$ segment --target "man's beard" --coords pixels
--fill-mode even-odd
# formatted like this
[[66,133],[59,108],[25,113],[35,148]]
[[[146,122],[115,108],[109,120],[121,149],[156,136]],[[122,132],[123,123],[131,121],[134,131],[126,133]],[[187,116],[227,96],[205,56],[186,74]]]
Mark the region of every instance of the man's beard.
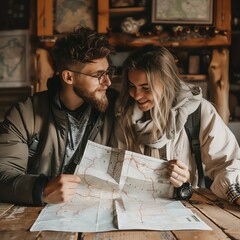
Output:
[[74,87],[73,89],[76,94],[86,102],[90,104],[99,111],[104,113],[108,106],[108,100],[105,93],[102,97],[101,98],[97,98],[96,95],[96,91],[91,93],[86,90],[86,89],[84,90],[80,88]]

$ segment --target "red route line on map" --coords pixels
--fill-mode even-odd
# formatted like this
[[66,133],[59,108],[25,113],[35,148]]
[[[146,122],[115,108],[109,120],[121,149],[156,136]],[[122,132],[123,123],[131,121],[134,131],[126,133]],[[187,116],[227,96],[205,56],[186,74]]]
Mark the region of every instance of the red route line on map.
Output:
[[[117,160],[115,166],[114,164],[113,173],[113,177],[118,168],[117,167],[117,166],[119,162],[121,166],[122,165],[124,161],[130,161],[129,165],[129,167],[132,161],[135,164],[136,168],[143,176],[146,180],[149,178],[152,184],[152,196],[154,200],[156,199],[154,195],[155,188],[153,179],[150,177],[146,177],[146,176],[143,171],[140,170],[140,166],[149,168],[149,169],[154,171],[155,169],[148,167],[146,163],[142,163],[138,161],[132,156],[129,157],[131,158],[126,158],[122,161],[119,161],[118,158],[119,154],[117,154]],[[89,194],[85,196],[79,193],[77,194],[83,197],[93,197],[98,199],[102,199],[99,197],[93,196],[91,195],[92,189],[91,191],[91,186],[95,186],[90,184],[89,184],[85,176],[86,174],[87,176],[87,170],[91,168],[91,167],[97,159],[97,158],[93,159],[89,158],[85,158],[92,162],[89,166],[85,168],[84,173],[84,180],[87,185],[88,185],[89,193]],[[127,196],[127,197],[136,201],[140,204],[140,206],[138,210],[139,211],[141,223],[143,223],[143,215],[142,213],[143,201],[138,201],[140,200],[136,198],[128,195],[128,193],[124,191],[121,192]],[[112,199],[115,191],[115,189],[110,185],[112,184],[108,184],[112,190]],[[157,170],[162,170],[168,167],[169,166],[167,166],[159,169]],[[111,177],[108,179],[106,179],[107,183],[109,183],[109,180]]]
[[[83,195],[79,193],[76,193],[79,195],[83,197],[93,197],[95,198],[100,199],[102,198],[91,195],[92,189],[91,191],[91,187],[94,187],[94,185],[90,184],[87,180],[86,176],[87,174],[87,170],[91,168],[94,164],[97,159],[98,158],[90,158],[86,157],[86,159],[92,162],[92,163],[87,166],[84,171],[84,181],[88,187],[89,190],[89,194],[87,195]],[[114,179],[113,177],[109,177],[106,181],[109,186],[112,190],[111,189],[112,194],[112,198],[113,198],[115,191],[115,190],[111,185],[109,180],[112,178]],[[118,160],[115,165],[115,169],[117,164],[117,163],[122,161],[120,161]],[[115,171],[114,169],[113,173]]]

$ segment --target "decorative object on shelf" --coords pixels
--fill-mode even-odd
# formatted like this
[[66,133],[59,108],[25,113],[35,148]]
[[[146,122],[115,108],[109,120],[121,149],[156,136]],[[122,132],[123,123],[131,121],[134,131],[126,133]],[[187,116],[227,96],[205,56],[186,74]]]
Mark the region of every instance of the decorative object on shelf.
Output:
[[25,86],[29,85],[29,54],[29,34],[28,30],[11,30],[7,31],[1,31],[0,42],[0,87],[16,87]]
[[152,23],[168,23],[173,24],[171,23],[184,24],[212,24],[213,20],[213,0],[196,0],[192,1],[186,0],[179,1],[175,0],[152,0]]
[[234,17],[232,20],[232,28],[237,29],[239,29],[240,27],[240,18],[238,17]]
[[138,34],[139,32],[140,27],[144,25],[146,21],[145,20],[144,18],[137,20],[136,20],[131,17],[128,17],[124,19],[121,24],[121,28],[124,33],[133,34]]
[[156,25],[155,27],[154,25],[154,30],[157,35],[161,34],[163,30],[163,26],[161,25]]
[[170,36],[171,40],[175,39],[176,40],[183,40],[191,38],[208,38],[213,37],[217,35],[225,35],[228,33],[225,31],[221,30],[214,28],[216,27],[202,26],[195,25],[193,26],[194,27],[177,25],[178,26],[173,26],[171,29]]
[[196,55],[190,54],[189,56],[188,67],[189,65],[188,69],[188,73],[191,74],[200,74],[200,55]]

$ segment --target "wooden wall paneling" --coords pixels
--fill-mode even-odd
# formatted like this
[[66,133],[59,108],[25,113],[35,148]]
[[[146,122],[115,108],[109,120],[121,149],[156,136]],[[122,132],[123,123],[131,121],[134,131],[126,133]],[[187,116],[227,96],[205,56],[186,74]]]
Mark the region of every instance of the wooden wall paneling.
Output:
[[97,29],[99,33],[107,33],[107,31],[109,28],[109,0],[98,0],[98,25]]
[[231,43],[231,1],[229,0],[216,0],[215,15],[215,24],[214,24],[217,30],[220,30],[226,32],[227,39],[228,41],[228,45],[232,44]]
[[215,16],[216,14],[215,21],[215,25],[217,29],[222,30],[228,30],[228,32],[231,28],[231,1],[229,0],[218,0],[216,1]]
[[210,101],[213,102],[217,110],[217,111],[222,118],[225,123],[228,124],[230,115],[229,108],[229,76],[228,78],[229,70],[229,51],[226,47],[222,49],[214,49],[213,51],[212,58],[211,62],[209,66],[209,71]]
[[53,24],[54,20],[53,13],[53,4],[54,0],[38,0],[37,5],[37,35],[40,36],[52,36],[53,34]]

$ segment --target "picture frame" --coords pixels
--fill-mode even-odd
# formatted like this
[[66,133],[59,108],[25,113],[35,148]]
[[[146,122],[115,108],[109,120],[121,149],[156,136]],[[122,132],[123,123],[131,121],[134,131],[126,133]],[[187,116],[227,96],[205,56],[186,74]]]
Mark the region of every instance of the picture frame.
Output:
[[96,5],[95,0],[78,0],[80,1],[72,0],[54,0],[55,7],[54,8],[54,33],[60,34],[65,33],[71,31],[77,26],[82,25],[80,26],[88,27],[94,30],[96,29],[96,21],[95,17],[96,13]]
[[7,31],[1,31],[0,38],[0,54],[1,58],[0,65],[0,87],[17,87],[26,86],[30,85],[29,76],[29,70],[30,72],[29,65],[30,50],[29,41],[29,30],[9,30]]
[[200,24],[211,25],[213,22],[213,0],[196,0],[192,1],[184,0],[152,0],[152,23],[181,24]]

